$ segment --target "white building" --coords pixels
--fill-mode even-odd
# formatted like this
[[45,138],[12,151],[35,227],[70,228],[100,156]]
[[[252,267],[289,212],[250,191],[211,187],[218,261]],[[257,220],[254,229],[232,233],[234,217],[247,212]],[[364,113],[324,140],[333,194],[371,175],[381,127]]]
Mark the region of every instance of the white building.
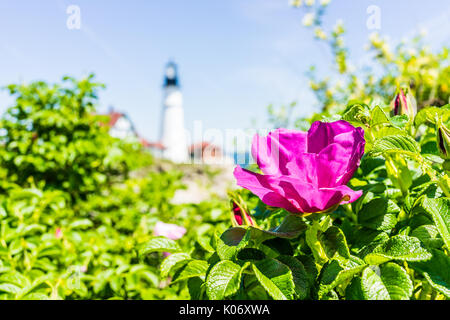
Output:
[[180,90],[176,63],[169,62],[166,67],[165,74],[163,107],[161,128],[160,139],[160,143],[164,146],[163,157],[172,161],[180,163],[184,162],[188,162],[188,154],[187,139],[184,124],[183,98]]

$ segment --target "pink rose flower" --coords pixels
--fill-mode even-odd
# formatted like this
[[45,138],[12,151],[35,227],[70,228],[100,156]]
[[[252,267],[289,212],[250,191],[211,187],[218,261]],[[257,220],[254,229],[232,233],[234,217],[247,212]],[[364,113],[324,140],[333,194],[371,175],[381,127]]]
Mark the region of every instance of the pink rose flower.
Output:
[[178,226],[174,224],[167,224],[160,221],[158,221],[155,226],[154,231],[154,235],[157,236],[164,236],[168,238],[173,240],[177,240],[181,238],[186,232],[186,228]]
[[[155,229],[153,229],[153,234],[156,236],[162,236],[173,240],[177,240],[181,238],[186,233],[186,229],[175,224],[166,223],[159,221],[155,224]],[[163,252],[163,255],[166,257],[170,255],[170,253],[168,252]]]
[[[160,221],[158,221],[155,226],[153,233],[156,236],[163,236],[173,240],[177,240],[181,238],[186,233],[186,229],[183,227],[178,226],[174,224],[167,224]],[[170,253],[168,252],[163,252],[163,255],[166,257],[170,255]]]
[[249,190],[258,196],[266,205],[285,209],[294,214],[306,214],[330,211],[334,209],[341,203],[350,203],[356,200],[362,195],[362,191],[355,191],[346,186],[356,170],[364,153],[365,142],[363,129],[354,127],[346,121],[341,120],[332,123],[314,122],[308,132],[284,129],[278,129],[272,132],[266,137],[255,135],[252,145],[252,154],[263,174],[258,174],[237,166],[234,173],[238,185]]
[[55,238],[57,239],[61,239],[63,237],[63,233],[61,229],[62,228],[57,228],[55,232]]

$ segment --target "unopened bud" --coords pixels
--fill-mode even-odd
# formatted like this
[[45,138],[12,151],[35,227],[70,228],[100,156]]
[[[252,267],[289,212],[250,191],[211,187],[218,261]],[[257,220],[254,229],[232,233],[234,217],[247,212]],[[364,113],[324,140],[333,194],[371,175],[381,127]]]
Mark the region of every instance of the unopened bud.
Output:
[[247,213],[245,209],[240,206],[234,201],[233,200],[231,201],[232,205],[232,222],[233,226],[253,226],[255,225],[251,216]]
[[441,122],[443,121],[438,121],[436,129],[437,133],[437,146],[441,157],[445,160],[450,160],[450,130]]
[[409,91],[405,94],[403,90],[401,88],[400,91],[395,97],[391,103],[391,105],[392,111],[394,116],[401,115],[408,115],[410,119],[414,119],[415,116],[417,112],[417,103],[415,98]]

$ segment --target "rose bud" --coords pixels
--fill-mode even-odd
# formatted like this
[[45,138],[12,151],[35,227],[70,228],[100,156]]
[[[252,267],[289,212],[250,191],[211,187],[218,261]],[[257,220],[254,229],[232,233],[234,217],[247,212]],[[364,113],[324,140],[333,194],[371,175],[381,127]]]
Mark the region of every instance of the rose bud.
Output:
[[441,122],[443,121],[439,121],[436,128],[437,134],[437,146],[441,157],[445,160],[450,160],[450,130]]
[[232,215],[231,220],[232,220],[232,224],[234,227],[243,226],[255,226],[255,224],[252,218],[251,217],[243,207],[242,209],[243,206],[238,205],[236,201],[235,200],[231,200],[232,211]]
[[415,99],[413,95],[409,92],[408,91],[406,95],[402,89],[400,89],[400,91],[396,96],[391,103],[391,105],[392,111],[394,116],[407,114],[410,118],[410,119],[414,119],[415,116],[417,112],[417,104]]

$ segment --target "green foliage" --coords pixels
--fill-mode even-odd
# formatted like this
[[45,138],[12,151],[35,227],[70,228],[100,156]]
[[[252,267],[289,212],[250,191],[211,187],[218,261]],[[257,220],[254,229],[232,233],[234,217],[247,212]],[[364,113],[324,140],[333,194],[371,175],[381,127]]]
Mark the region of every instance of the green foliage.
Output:
[[[216,227],[221,228],[229,215],[224,215],[226,206],[215,199],[198,205],[181,206],[170,204],[176,190],[181,188],[181,172],[153,170],[153,157],[136,141],[115,139],[110,136],[107,117],[95,114],[97,91],[102,85],[93,82],[93,76],[80,81],[66,77],[61,84],[51,86],[42,82],[9,86],[9,91],[17,99],[0,120],[1,131],[0,168],[0,299],[169,299],[188,298],[197,280],[204,281],[207,265],[202,247],[196,246],[198,237],[211,238]],[[189,231],[180,243],[152,235],[156,221],[162,221],[182,225]],[[167,285],[167,277],[180,284]],[[164,252],[177,252],[164,259]],[[181,252],[186,247],[191,249],[189,254]],[[184,284],[189,281],[189,288]]]
[[[367,145],[360,167],[348,184],[354,189],[363,190],[363,196],[351,205],[344,205],[329,213],[319,213],[304,217],[292,215],[283,210],[267,207],[246,190],[239,191],[249,210],[253,209],[253,220],[261,227],[243,226],[230,228],[221,234],[216,234],[207,261],[209,265],[205,281],[207,294],[201,297],[208,299],[353,299],[357,300],[448,299],[448,219],[450,195],[448,185],[448,175],[442,167],[443,162],[431,148],[430,141],[436,149],[436,133],[434,124],[428,121],[416,125],[413,119],[389,115],[385,110],[386,106],[369,107],[365,105],[352,102],[342,114],[342,118],[364,129]],[[442,117],[447,117],[449,111],[440,113]]]
[[[107,117],[95,114],[98,91],[102,86],[89,77],[80,81],[66,77],[61,84],[51,86],[43,82],[9,86],[8,90],[16,99],[0,121],[0,299],[250,299],[349,300],[450,299],[450,179],[446,141],[441,134],[450,127],[449,82],[448,50],[444,48],[440,53],[431,53],[419,46],[416,54],[408,54],[403,44],[394,52],[377,36],[371,36],[371,46],[382,69],[379,76],[357,74],[351,70],[343,40],[344,28],[339,23],[328,35],[322,27],[325,5],[308,5],[316,14],[314,20],[304,22],[314,27],[315,37],[330,44],[338,73],[344,85],[316,79],[311,72],[311,85],[324,111],[306,119],[300,119],[295,123],[305,131],[313,121],[345,120],[363,129],[366,142],[364,158],[347,186],[364,193],[357,201],[337,207],[330,212],[299,216],[266,205],[246,190],[230,191],[230,196],[251,214],[252,225],[238,225],[236,220],[230,221],[229,201],[213,197],[199,204],[173,205],[171,200],[181,185],[182,172],[154,169],[155,159],[136,141],[115,139],[110,136]],[[410,83],[419,108],[419,113],[394,115],[390,103],[399,85]],[[158,220],[186,227],[187,232],[179,241],[153,235],[153,230]],[[292,105],[277,112],[270,108],[270,117],[275,126],[288,126],[291,122]]]

